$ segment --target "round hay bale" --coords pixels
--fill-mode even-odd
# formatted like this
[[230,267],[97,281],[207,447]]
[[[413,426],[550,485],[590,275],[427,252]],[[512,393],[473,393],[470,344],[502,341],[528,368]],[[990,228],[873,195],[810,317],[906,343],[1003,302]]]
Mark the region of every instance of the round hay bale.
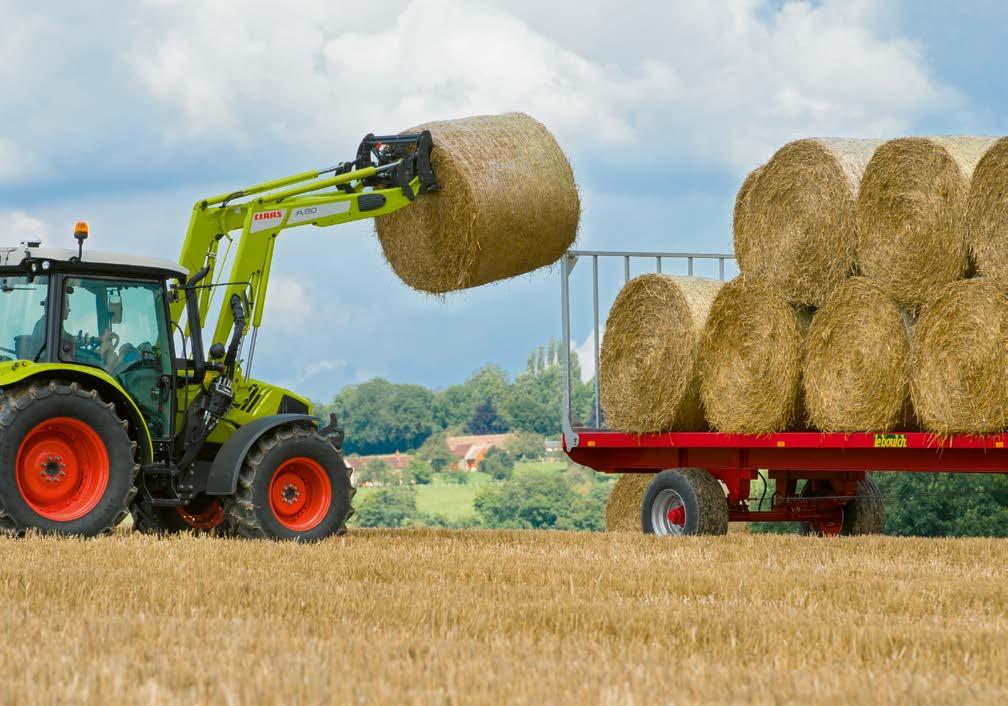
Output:
[[970,179],[976,165],[992,142],[991,138],[959,137],[901,138],[887,142],[877,149],[866,170],[856,204],[858,234],[857,261],[861,273],[877,282],[900,306],[913,307],[923,304],[936,287],[964,276],[969,268],[966,211]]
[[513,113],[428,123],[405,131],[412,134],[428,128],[433,135],[432,164],[441,189],[419,197],[412,205],[376,219],[376,230],[386,258],[397,275],[409,286],[433,294],[473,287],[522,274],[556,262],[576,239],[581,207],[572,169],[552,134],[540,123],[526,114]]
[[800,406],[800,388],[803,334],[807,324],[807,315],[791,306],[780,292],[763,282],[741,275],[722,288],[712,305],[702,337],[698,362],[702,402],[710,425],[718,431],[737,433],[762,434],[790,429],[798,425],[804,416]]
[[1008,198],[1008,138],[1000,138],[989,148],[974,170],[969,193],[967,211],[967,232],[977,270],[983,276],[995,279],[1002,286],[1008,284]]
[[649,485],[654,477],[654,473],[629,473],[621,474],[610,494],[605,510],[606,529],[611,532],[620,531],[642,532],[641,520],[640,516],[642,501]]
[[823,431],[853,432],[884,431],[907,426],[909,407],[909,383],[908,376],[909,342],[907,326],[899,307],[875,284],[862,276],[847,280],[838,287],[815,314],[806,336],[803,381],[806,409],[811,425]]
[[818,307],[833,288],[852,273],[856,245],[854,205],[862,173],[879,141],[848,139],[804,139],[789,143],[776,152],[769,162],[751,174],[737,195],[733,228],[735,252],[741,272],[751,277],[760,277],[794,303]]
[[941,434],[964,433],[988,433],[1004,431],[1008,422],[1008,388],[1005,384],[1005,373],[1008,368],[1008,298],[994,282],[982,277],[948,283],[922,309],[913,331],[910,362],[911,397],[918,420],[926,430]]
[[626,432],[639,433],[679,430],[697,430],[705,428],[704,415],[700,405],[699,388],[695,367],[699,341],[710,306],[723,282],[696,277],[682,277],[658,274],[645,274],[628,282],[616,298],[608,315],[600,352],[601,404],[610,427]]

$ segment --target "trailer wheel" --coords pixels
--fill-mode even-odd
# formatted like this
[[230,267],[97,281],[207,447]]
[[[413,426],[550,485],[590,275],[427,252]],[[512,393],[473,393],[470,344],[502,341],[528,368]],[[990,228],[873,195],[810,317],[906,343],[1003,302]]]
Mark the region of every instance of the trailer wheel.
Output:
[[314,541],[345,532],[346,522],[352,514],[351,500],[355,492],[350,480],[349,472],[341,454],[328,439],[313,429],[302,427],[282,427],[259,440],[247,456],[239,476],[237,495],[225,501],[225,511],[228,524],[239,536],[300,541]]
[[703,534],[707,535],[726,534],[728,529],[728,508],[725,494],[720,483],[704,469],[688,468],[663,471],[655,475],[646,492],[641,506],[641,526],[644,533],[669,536]]
[[126,517],[128,505],[136,493],[135,481],[138,469],[134,456],[136,446],[127,433],[127,423],[118,417],[113,404],[105,402],[96,391],[76,384],[53,380],[46,383],[33,383],[24,387],[5,390],[0,398],[0,527],[18,534],[30,529],[57,534],[93,536],[110,532]]
[[[838,529],[832,522],[827,526],[817,523],[801,522],[799,530],[802,535],[824,536],[829,535],[852,536],[884,533],[886,518],[880,490],[874,480],[867,476],[857,486],[857,496],[848,501],[842,508],[842,520]],[[816,494],[831,495],[833,490],[815,488],[811,482],[807,482],[802,492],[802,497],[812,497]]]

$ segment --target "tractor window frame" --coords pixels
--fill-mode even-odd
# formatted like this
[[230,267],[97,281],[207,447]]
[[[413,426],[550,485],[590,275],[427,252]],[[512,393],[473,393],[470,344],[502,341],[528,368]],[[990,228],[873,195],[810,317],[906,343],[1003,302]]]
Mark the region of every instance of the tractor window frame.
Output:
[[[167,358],[168,371],[162,373],[168,380],[167,399],[161,435],[156,433],[148,426],[153,441],[170,441],[175,433],[178,402],[174,383],[177,375],[177,365],[174,341],[174,329],[176,325],[171,316],[171,300],[167,283],[164,279],[154,276],[131,276],[110,272],[63,272],[50,278],[50,297],[56,296],[59,303],[58,311],[49,306],[50,313],[46,348],[51,361],[63,364],[77,365],[100,370],[113,379],[122,389],[126,389],[116,375],[101,365],[65,358],[62,344],[64,307],[66,303],[63,297],[68,281],[81,279],[151,287],[159,292],[155,305],[162,319],[165,329],[163,358]],[[132,403],[142,410],[136,399],[131,398]]]

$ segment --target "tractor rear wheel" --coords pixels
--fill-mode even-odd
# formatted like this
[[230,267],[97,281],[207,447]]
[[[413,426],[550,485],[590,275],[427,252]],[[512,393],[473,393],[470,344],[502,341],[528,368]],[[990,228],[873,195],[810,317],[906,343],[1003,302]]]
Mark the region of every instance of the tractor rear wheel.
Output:
[[171,534],[185,532],[192,532],[198,534],[223,534],[226,526],[224,508],[221,499],[200,495],[185,505],[174,507],[152,507],[147,503],[137,502],[131,505],[130,511],[132,516],[134,530],[145,533],[158,534]]
[[247,456],[240,472],[236,497],[227,501],[225,509],[229,525],[239,536],[302,541],[314,541],[345,532],[346,522],[352,514],[351,500],[355,492],[350,480],[350,474],[341,454],[328,439],[313,429],[302,427],[285,427],[268,434],[259,440]]
[[96,391],[73,383],[54,380],[5,390],[0,397],[0,528],[20,534],[29,529],[58,534],[93,536],[109,532],[125,518],[129,504],[136,492],[135,481],[138,469],[135,459],[135,444],[128,435],[126,422],[118,417],[113,404],[105,402]]
[[641,507],[641,526],[644,533],[665,536],[704,534],[726,534],[728,529],[728,507],[725,493],[720,483],[704,469],[686,468],[663,471],[655,475],[646,492]]

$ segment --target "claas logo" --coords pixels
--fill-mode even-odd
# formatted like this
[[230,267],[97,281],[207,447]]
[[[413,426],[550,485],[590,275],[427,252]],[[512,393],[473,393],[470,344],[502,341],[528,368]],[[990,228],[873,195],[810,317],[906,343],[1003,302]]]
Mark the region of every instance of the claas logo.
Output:
[[907,438],[906,434],[874,434],[874,448],[907,448]]
[[275,210],[271,211],[257,213],[253,215],[253,220],[257,221],[262,220],[269,220],[283,216],[283,211]]

